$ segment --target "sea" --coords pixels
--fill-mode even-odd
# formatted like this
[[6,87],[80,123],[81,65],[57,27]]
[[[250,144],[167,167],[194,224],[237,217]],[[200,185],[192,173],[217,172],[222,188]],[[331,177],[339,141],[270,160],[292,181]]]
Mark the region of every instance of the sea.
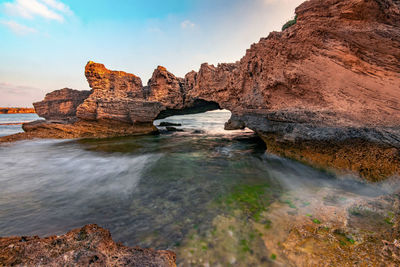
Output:
[[31,113],[33,114],[0,114],[0,137],[3,136],[9,135],[21,132],[23,132],[22,125],[22,123],[28,122],[40,119],[40,118],[37,114]]
[[[230,265],[245,266],[262,266],[271,264],[271,258],[285,267],[285,261],[272,256],[266,237],[270,234],[279,237],[287,233],[280,221],[290,214],[317,223],[324,224],[324,218],[313,217],[320,208],[337,208],[392,193],[397,187],[385,183],[369,184],[353,176],[342,176],[314,168],[295,161],[267,153],[265,144],[249,129],[230,131],[224,131],[224,123],[230,118],[230,111],[218,110],[200,114],[177,116],[155,121],[156,127],[161,121],[181,124],[182,132],[169,132],[163,127],[159,127],[161,134],[120,138],[60,140],[42,139],[0,145],[0,236],[25,235],[59,235],[87,224],[95,223],[111,231],[113,239],[126,245],[160,249],[171,249],[177,253],[178,266],[226,266]],[[0,123],[15,123],[35,120],[39,117],[35,114],[0,115]],[[21,132],[21,125],[0,125],[0,136]]]

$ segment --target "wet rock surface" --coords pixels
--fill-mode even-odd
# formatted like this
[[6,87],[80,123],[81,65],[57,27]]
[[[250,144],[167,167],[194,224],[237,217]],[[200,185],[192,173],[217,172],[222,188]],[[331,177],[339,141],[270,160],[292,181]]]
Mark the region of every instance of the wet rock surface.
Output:
[[166,129],[167,131],[172,132],[182,132],[185,130],[181,129],[171,126],[167,126]]
[[92,225],[87,225],[79,229],[73,230],[61,236],[54,236],[43,238],[37,236],[31,237],[0,237],[0,265],[5,266],[110,266],[176,266],[175,262],[176,256],[174,252],[163,250],[144,249],[137,247],[126,247],[112,240],[110,232],[94,224]]

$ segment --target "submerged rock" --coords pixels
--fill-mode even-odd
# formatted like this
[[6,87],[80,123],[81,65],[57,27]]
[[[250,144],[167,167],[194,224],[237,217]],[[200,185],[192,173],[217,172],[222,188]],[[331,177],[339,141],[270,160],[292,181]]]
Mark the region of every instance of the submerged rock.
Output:
[[43,238],[37,236],[31,237],[0,237],[0,265],[5,266],[12,266],[16,265],[23,266],[128,266],[176,266],[175,262],[176,256],[174,252],[163,250],[144,249],[137,247],[132,248],[126,247],[119,243],[116,243],[112,240],[110,232],[94,224],[92,225],[87,225],[79,229],[73,230],[61,236],[54,236]]
[[166,127],[167,131],[174,132],[182,132],[185,130],[177,128],[176,127],[168,126]]
[[161,122],[159,125],[160,127],[173,126],[182,126],[182,124],[178,123],[165,122]]

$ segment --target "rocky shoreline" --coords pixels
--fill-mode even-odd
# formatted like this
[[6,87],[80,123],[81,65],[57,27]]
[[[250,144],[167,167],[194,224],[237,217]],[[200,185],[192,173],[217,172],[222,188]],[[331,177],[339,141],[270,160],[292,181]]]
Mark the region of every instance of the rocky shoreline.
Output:
[[29,237],[24,236],[20,237],[0,237],[0,265],[4,266],[108,266],[175,266],[176,256],[174,252],[163,250],[144,249],[137,247],[129,248],[113,241],[110,232],[94,224],[70,231],[62,236],[54,236],[43,238],[37,236]]
[[389,0],[347,1],[331,0],[323,2],[314,0],[305,2],[296,9],[297,20],[295,24],[281,32],[274,32],[249,48],[243,58],[235,63],[214,65],[202,64],[198,72],[191,71],[182,78],[177,77],[161,66],[157,67],[147,85],[143,86],[141,79],[133,74],[120,71],[110,71],[102,64],[88,62],[84,71],[92,91],[79,91],[66,88],[47,94],[44,100],[34,104],[36,112],[47,120],[24,124],[23,128],[27,133],[1,138],[0,143],[28,138],[96,138],[156,133],[157,129],[153,125],[153,120],[177,114],[187,114],[222,108],[230,110],[233,116],[225,128],[232,129],[248,127],[260,135],[267,143],[268,151],[299,160],[320,167],[352,172],[373,181],[399,174],[398,166],[400,151],[400,67],[398,63],[400,56],[400,7],[396,1]]
[[[47,119],[24,124],[25,133],[0,138],[0,143],[35,138],[97,138],[157,133],[157,128],[152,124],[154,120],[177,114],[187,114],[222,108],[232,111],[232,118],[226,125],[227,129],[250,128],[263,139],[269,152],[298,160],[323,169],[354,173],[370,181],[377,181],[400,175],[400,3],[395,0],[329,0],[325,1],[311,0],[305,2],[296,9],[297,23],[281,32],[274,32],[249,48],[243,58],[235,63],[226,63],[216,66],[203,63],[198,72],[191,71],[182,78],[177,77],[161,66],[157,67],[147,85],[143,86],[141,79],[133,74],[108,70],[104,65],[89,61],[84,69],[91,91],[80,91],[66,88],[47,94],[44,100],[34,104],[37,115]],[[138,266],[144,262],[150,266],[174,266],[175,256],[172,252],[158,252],[151,250],[130,249],[113,243],[108,232],[96,226],[87,226],[79,230],[75,230],[63,236],[44,239],[32,238],[0,238],[0,263],[27,265],[54,264],[59,263],[85,265],[91,262],[100,265],[105,263]],[[301,240],[325,240],[336,233],[305,224],[291,231],[292,245],[302,247]],[[298,257],[291,260],[302,266],[318,263],[327,259],[338,259],[334,251],[342,251],[344,256],[350,256],[353,250],[344,251],[336,246],[320,256],[302,249],[308,256],[302,263]],[[376,246],[390,251],[390,256],[398,262],[398,242],[392,241]],[[398,238],[398,220],[387,237]],[[82,229],[90,234],[85,236],[83,243],[79,243]],[[368,251],[370,247],[364,248],[360,246],[353,252]],[[299,251],[295,248],[288,257],[292,257]],[[365,243],[373,249],[375,244]],[[379,255],[375,263],[383,259]]]

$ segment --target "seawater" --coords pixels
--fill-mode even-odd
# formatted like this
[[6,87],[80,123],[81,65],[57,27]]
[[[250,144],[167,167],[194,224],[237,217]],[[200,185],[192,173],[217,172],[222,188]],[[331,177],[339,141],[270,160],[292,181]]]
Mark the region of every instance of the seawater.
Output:
[[[40,117],[36,114],[0,114],[0,137],[3,136],[14,134],[16,133],[23,132],[22,126],[21,124],[17,124],[18,123],[28,122],[40,119]],[[11,123],[16,123],[17,125],[3,125],[6,124],[13,124]]]
[[[325,202],[327,195],[339,200],[336,205],[390,193],[395,189],[384,184],[368,184],[351,177],[339,177],[296,162],[265,153],[265,144],[250,130],[226,131],[222,128],[231,114],[223,110],[194,115],[172,117],[162,120],[182,124],[182,132],[124,138],[68,140],[43,140],[25,141],[0,146],[0,236],[21,235],[47,235],[62,234],[69,230],[91,223],[95,223],[110,230],[114,240],[122,242],[126,245],[148,247],[159,249],[171,249],[178,252],[178,264],[187,264],[186,258],[193,255],[211,263],[221,261],[222,267],[230,262],[239,260],[237,255],[241,253],[245,262],[250,255],[261,264],[270,255],[264,244],[251,234],[247,237],[234,237],[235,232],[243,236],[250,221],[255,221],[265,225],[274,224],[274,218],[286,215],[273,208],[272,203],[287,204],[302,216],[300,206]],[[34,115],[16,115],[2,120],[18,120],[33,119]],[[226,227],[220,235],[216,235],[217,228]],[[13,131],[2,128],[2,134]],[[231,242],[224,242],[225,238],[233,238]],[[211,250],[219,253],[210,254]],[[267,218],[268,214],[276,214]]]

